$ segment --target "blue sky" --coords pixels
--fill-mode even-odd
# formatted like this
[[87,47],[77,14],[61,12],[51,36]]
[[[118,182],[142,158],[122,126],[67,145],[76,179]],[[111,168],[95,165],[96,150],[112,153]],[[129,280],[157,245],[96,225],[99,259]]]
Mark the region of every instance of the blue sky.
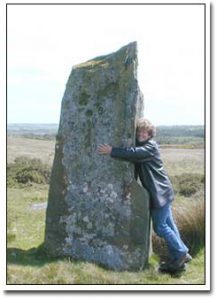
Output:
[[66,83],[71,71],[72,66],[90,59],[94,57],[112,52],[133,41],[138,41],[138,49],[139,63],[138,74],[139,84],[144,96],[145,104],[145,116],[157,125],[176,125],[189,124],[198,125],[204,123],[204,14],[202,5],[173,5],[111,6],[99,5],[95,6],[55,5],[9,5],[8,10],[8,43],[7,47],[8,61],[7,71],[8,75],[8,89],[7,110],[9,123],[59,123],[61,103]]

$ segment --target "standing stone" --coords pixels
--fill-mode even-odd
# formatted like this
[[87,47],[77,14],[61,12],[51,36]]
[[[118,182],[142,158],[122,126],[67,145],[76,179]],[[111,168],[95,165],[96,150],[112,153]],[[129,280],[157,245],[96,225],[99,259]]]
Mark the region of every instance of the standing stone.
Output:
[[133,145],[135,140],[135,124],[137,119],[143,115],[143,97],[140,91],[137,80],[137,43],[133,42],[114,53],[91,60],[74,67],[68,80],[62,103],[60,122],[56,142],[55,155],[52,172],[46,218],[45,248],[50,256],[65,256],[97,263],[115,270],[140,270],[144,268],[147,262],[149,254],[149,233],[150,229],[149,202],[148,193],[134,180],[134,164],[113,159],[108,156],[99,155],[96,150],[99,144],[106,143],[116,146],[126,146]]

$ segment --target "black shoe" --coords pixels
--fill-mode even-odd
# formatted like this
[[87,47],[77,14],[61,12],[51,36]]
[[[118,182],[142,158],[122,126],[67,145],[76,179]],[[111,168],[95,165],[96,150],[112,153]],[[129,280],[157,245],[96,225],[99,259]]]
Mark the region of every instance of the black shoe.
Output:
[[191,255],[188,253],[187,253],[183,255],[176,260],[171,263],[171,265],[175,268],[179,268],[181,267],[186,263],[190,262],[192,259]]
[[168,263],[164,262],[162,263],[161,263],[158,269],[159,272],[166,273],[175,273],[179,272],[186,271],[186,264],[184,264],[180,267],[175,267],[172,265]]
[[188,253],[187,252],[185,259],[185,263],[187,263],[191,261],[192,260],[192,256]]
[[186,269],[186,263],[190,262],[192,259],[191,255],[189,253],[185,253],[187,254],[183,255],[178,259],[167,262],[169,263],[163,262],[161,263],[159,269],[159,271],[164,272],[174,272],[184,270]]

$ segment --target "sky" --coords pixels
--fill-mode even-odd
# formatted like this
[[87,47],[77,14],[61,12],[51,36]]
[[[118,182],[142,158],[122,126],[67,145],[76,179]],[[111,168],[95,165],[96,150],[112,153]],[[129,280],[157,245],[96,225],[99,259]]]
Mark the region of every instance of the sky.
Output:
[[43,5],[9,5],[7,15],[7,123],[59,123],[61,103],[65,88],[72,66],[99,56],[113,52],[133,41],[138,41],[138,79],[140,88],[144,96],[145,106],[145,116],[156,125],[204,125],[204,5],[198,5]]

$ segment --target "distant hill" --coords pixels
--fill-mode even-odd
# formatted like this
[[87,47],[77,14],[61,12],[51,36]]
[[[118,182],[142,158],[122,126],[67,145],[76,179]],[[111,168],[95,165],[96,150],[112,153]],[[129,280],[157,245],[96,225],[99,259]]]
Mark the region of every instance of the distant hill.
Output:
[[180,126],[158,126],[157,129],[156,139],[159,144],[191,144],[203,146],[204,145],[204,141],[205,135],[204,126],[182,125]]
[[[205,135],[204,130],[204,126],[198,125],[200,126],[188,125],[182,125],[178,126],[157,126],[157,133],[155,138],[159,144],[203,144]],[[7,134],[10,136],[20,136],[28,138],[39,139],[44,139],[48,140],[55,139],[57,132],[58,128],[58,124],[20,124],[10,123],[7,127]]]
[[179,126],[158,126],[157,129],[157,136],[177,136],[175,137],[182,136],[188,136],[199,137],[203,138],[204,136],[204,126],[198,125],[199,126],[187,125],[181,125]]
[[10,136],[21,136],[29,138],[49,139],[55,139],[57,132],[58,128],[58,124],[37,124],[19,123],[11,123],[7,125],[7,134]]

